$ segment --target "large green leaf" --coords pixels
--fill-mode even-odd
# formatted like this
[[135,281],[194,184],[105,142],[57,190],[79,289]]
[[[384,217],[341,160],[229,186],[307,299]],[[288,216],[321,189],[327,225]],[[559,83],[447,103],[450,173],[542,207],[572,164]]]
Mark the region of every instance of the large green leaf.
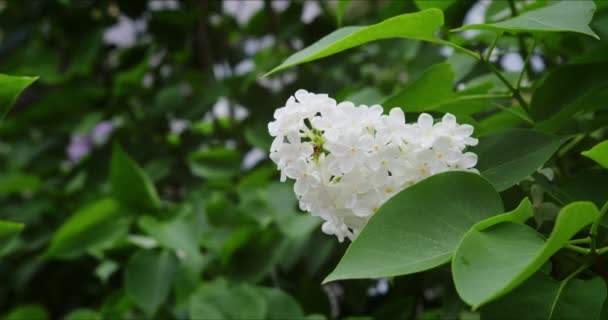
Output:
[[409,274],[433,268],[449,261],[462,237],[474,225],[480,221],[503,212],[501,199],[486,179],[476,174],[465,172],[448,172],[432,176],[402,191],[386,202],[371,219],[348,249],[336,268],[325,280],[325,282],[342,279],[365,278],[374,278]]
[[115,145],[112,155],[110,173],[110,180],[113,196],[122,204],[129,208],[143,212],[150,211],[155,211],[160,208],[161,203],[156,190],[149,178],[136,162],[131,159],[118,145]]
[[538,270],[548,259],[565,245],[569,239],[596,219],[599,213],[595,205],[589,202],[575,202],[565,207],[560,211],[553,231],[546,241],[533,229],[525,225],[511,222],[503,222],[481,230],[474,228],[467,232],[459,246],[452,261],[452,271],[457,292],[464,301],[476,308],[507,293],[515,288]]
[[542,166],[557,150],[567,139],[552,135],[541,133],[526,129],[512,129],[491,134],[480,138],[478,146],[474,147],[471,151],[478,155],[478,161],[477,168],[483,176],[487,178],[494,186],[498,191],[502,191],[519,182],[529,176]]
[[6,244],[14,239],[24,228],[24,224],[7,221],[0,220],[0,249]]
[[37,77],[31,77],[13,76],[2,74],[0,74],[0,121],[6,115],[12,106],[15,102],[22,91],[35,81],[37,80]]
[[145,250],[140,250],[133,255],[128,261],[124,275],[124,280],[126,292],[140,308],[150,315],[155,313],[158,308],[168,297],[177,264],[177,260],[173,254],[167,251]]
[[583,151],[582,154],[583,155],[591,159],[592,159],[601,165],[605,168],[608,168],[608,140],[606,140],[602,142],[594,146],[594,147],[589,150]]
[[426,70],[417,80],[411,83],[408,87],[385,100],[382,104],[385,108],[399,107],[408,112],[416,112],[428,110],[428,107],[446,100],[453,96],[452,90],[455,73],[450,64],[446,63],[441,63],[432,66]]
[[299,64],[319,59],[360,45],[372,41],[390,38],[404,38],[433,41],[436,29],[443,25],[443,15],[441,10],[435,9],[428,9],[419,12],[400,15],[370,26],[353,26],[341,28],[324,37],[310,46],[292,55],[281,64],[265,75],[269,75],[281,70],[289,68]]
[[452,31],[459,31],[473,29],[483,29],[504,32],[511,32],[515,33],[524,32],[572,32],[584,34],[591,36],[597,39],[600,39],[589,26],[591,20],[596,7],[593,1],[587,0],[581,0],[577,1],[562,1],[552,5],[534,10],[526,12],[520,15],[500,22],[489,24],[472,24],[463,26]]
[[600,314],[606,295],[606,285],[603,279],[596,277],[589,280],[584,280],[569,278],[559,282],[554,280],[549,276],[541,272],[537,272],[519,287],[503,297],[481,308],[481,320],[509,320],[513,319],[528,320],[600,320]]
[[119,237],[126,234],[128,227],[127,218],[122,217],[118,204],[113,199],[102,199],[81,208],[65,221],[54,235],[48,248],[44,255],[51,257],[72,257],[81,254],[90,249],[101,247],[115,240]]

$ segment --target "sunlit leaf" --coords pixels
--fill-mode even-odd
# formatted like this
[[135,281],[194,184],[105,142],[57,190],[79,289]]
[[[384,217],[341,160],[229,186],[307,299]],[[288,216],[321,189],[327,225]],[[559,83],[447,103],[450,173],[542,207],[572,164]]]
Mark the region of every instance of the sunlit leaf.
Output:
[[593,37],[599,39],[598,35],[588,26],[591,20],[596,7],[593,1],[587,0],[582,0],[578,1],[562,1],[549,6],[526,12],[518,16],[499,22],[488,24],[472,24],[461,27],[451,31],[460,31],[474,29],[482,29],[506,32],[574,32],[588,35]]
[[608,140],[606,140],[600,143],[599,143],[592,148],[588,150],[582,152],[582,156],[583,155],[595,161],[601,165],[605,168],[608,168]]
[[440,9],[429,9],[420,12],[404,14],[394,17],[373,25],[364,27],[356,26],[345,27],[337,30],[326,36],[310,46],[292,55],[280,65],[265,75],[267,75],[307,62],[319,59],[372,41],[391,38],[404,38],[433,41],[435,32],[443,23],[443,15]]

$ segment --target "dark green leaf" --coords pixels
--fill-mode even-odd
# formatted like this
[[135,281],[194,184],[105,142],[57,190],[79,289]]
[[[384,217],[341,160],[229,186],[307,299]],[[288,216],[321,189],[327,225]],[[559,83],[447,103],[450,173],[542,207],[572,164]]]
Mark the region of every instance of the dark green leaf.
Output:
[[6,244],[11,241],[23,230],[24,224],[7,221],[0,220],[0,249]]
[[541,133],[525,129],[514,129],[503,131],[481,137],[478,146],[474,147],[471,151],[478,155],[478,161],[477,168],[483,176],[487,178],[494,186],[498,191],[502,191],[519,182],[529,176],[542,166],[557,150],[567,139],[560,137]]
[[596,277],[589,280],[571,279],[566,279],[560,282],[554,280],[549,276],[541,272],[537,272],[519,287],[505,296],[481,308],[481,320],[509,320],[513,319],[530,320],[579,320],[599,320],[601,308],[606,296],[606,285],[603,279]]
[[113,196],[122,204],[129,208],[143,212],[150,211],[156,211],[160,208],[161,203],[156,190],[149,178],[136,162],[131,159],[118,145],[115,145],[112,156],[110,172],[110,180]]

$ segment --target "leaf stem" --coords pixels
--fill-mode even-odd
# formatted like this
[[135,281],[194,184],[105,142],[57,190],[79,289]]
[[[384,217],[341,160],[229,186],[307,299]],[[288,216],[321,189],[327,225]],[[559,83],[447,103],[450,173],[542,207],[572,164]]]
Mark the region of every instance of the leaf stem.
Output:
[[591,251],[589,248],[583,248],[575,245],[567,244],[564,248],[575,252],[583,254],[588,255],[592,252]]
[[591,241],[591,237],[589,236],[584,238],[578,239],[574,239],[567,242],[567,244],[575,245],[578,244],[589,244]]
[[503,106],[498,103],[493,103],[494,106],[517,117],[518,118],[523,120],[527,123],[531,125],[533,125],[535,124],[533,120],[528,116],[524,114],[521,114],[511,108]]
[[502,32],[498,32],[496,37],[488,48],[488,50],[485,55],[484,60],[490,61],[491,55],[493,51],[496,46],[499,39],[501,37],[503,33]]
[[606,213],[608,210],[608,202],[606,202],[601,209],[599,213],[598,217],[593,223],[590,230],[590,234],[589,237],[591,238],[591,242],[590,246],[591,248],[591,252],[602,255],[601,254],[600,252],[602,249],[606,249],[606,247],[602,248],[598,250],[597,247],[597,237],[599,225],[603,217]]
[[518,90],[515,89],[515,88],[489,60],[484,59],[484,57],[479,53],[472,51],[452,42],[441,39],[434,39],[433,42],[451,47],[466,54],[483,63],[489,67],[493,73],[494,72],[501,82],[503,82],[507,87],[513,94],[513,96],[527,112],[529,110],[529,106],[527,102],[523,98]]
[[480,57],[482,62],[486,64],[496,75],[508,88],[513,94],[513,96],[520,104],[527,112],[529,110],[529,106],[528,104],[523,98],[520,93],[502,74],[490,61],[484,60],[484,59]]
[[[526,56],[522,70],[518,77],[517,81],[516,82],[516,90],[520,91],[522,81],[524,73],[526,73],[526,66],[528,66],[531,57],[533,53],[537,43],[537,39],[535,35],[532,46],[528,52]],[[527,76],[530,77],[530,75]]]

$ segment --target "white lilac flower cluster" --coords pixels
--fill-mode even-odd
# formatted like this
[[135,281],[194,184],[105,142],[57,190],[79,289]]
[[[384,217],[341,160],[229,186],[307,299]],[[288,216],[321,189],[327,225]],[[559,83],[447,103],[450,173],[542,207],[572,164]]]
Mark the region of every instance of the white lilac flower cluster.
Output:
[[399,108],[392,109],[388,115],[383,114],[382,105],[357,106],[347,101],[338,103],[327,95],[310,93],[299,89],[287,102],[285,106],[276,110],[274,116],[276,120],[268,124],[270,134],[275,138],[270,151],[270,158],[277,164],[281,174],[281,181],[291,178],[295,180],[294,190],[299,200],[300,208],[324,219],[322,230],[327,234],[336,235],[340,242],[349,237],[352,241],[368,220],[391,196],[431,175],[452,170],[476,171],[477,155],[463,150],[467,147],[476,145],[478,140],[471,137],[474,128],[469,125],[459,125],[453,115],[447,113],[440,122],[435,123],[431,115],[422,113],[415,124],[406,124],[403,111]]

